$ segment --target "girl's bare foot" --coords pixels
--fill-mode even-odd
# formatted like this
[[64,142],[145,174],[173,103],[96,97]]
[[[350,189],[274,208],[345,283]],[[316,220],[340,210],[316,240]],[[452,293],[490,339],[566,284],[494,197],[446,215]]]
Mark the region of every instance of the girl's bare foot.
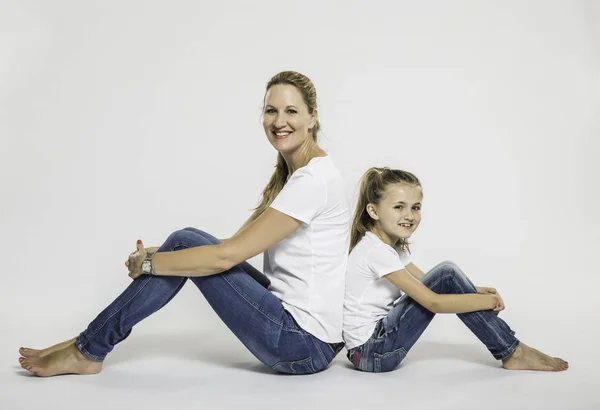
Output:
[[503,360],[503,368],[511,370],[530,370],[553,371],[562,371],[568,369],[568,362],[558,358],[551,357],[539,351],[528,346],[520,342],[516,349],[511,356]]
[[59,350],[63,349],[69,345],[75,342],[76,338],[71,339],[41,350],[22,347],[19,350],[19,354],[26,358],[42,357]]
[[24,358],[20,358],[19,361],[24,369],[28,370],[41,377],[46,377],[64,374],[77,374],[86,375],[99,373],[102,368],[102,363],[88,359],[81,353],[73,342],[64,348],[50,353],[44,356]]

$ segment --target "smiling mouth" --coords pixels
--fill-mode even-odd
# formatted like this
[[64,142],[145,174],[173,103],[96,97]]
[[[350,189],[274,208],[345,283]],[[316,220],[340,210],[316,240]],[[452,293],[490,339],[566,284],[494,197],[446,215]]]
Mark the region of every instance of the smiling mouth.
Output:
[[278,140],[279,139],[283,139],[287,137],[291,134],[292,134],[292,131],[272,131],[272,132]]
[[399,224],[401,227],[410,229],[411,227],[412,229],[413,224],[406,223],[403,223]]

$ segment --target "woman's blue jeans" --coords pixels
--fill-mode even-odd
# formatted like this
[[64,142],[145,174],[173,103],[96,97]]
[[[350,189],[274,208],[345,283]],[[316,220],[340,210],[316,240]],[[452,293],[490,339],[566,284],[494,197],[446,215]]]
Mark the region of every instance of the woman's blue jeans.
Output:
[[[404,295],[386,317],[378,322],[370,339],[362,345],[348,351],[347,357],[357,369],[369,372],[384,372],[393,370],[398,366],[427,327],[435,315],[408,296]],[[457,315],[488,349],[496,359],[500,360],[508,357],[513,353],[519,343],[510,327],[491,310],[458,314]],[[430,289],[439,294],[460,294],[477,293],[476,288],[465,274],[453,262],[445,262],[436,266],[423,277],[422,282]]]
[[[76,339],[76,345],[87,358],[102,362],[116,344],[128,337],[134,325],[165,306],[181,289],[188,279],[197,286],[216,313],[236,336],[260,361],[278,372],[294,374],[306,374],[318,372],[326,368],[341,348],[341,344],[331,344],[321,341],[301,328],[283,307],[279,299],[252,277],[257,272],[249,263],[244,262],[223,273],[204,277],[176,277],[143,275],[134,280],[121,295],[102,311]],[[157,252],[169,252],[202,245],[218,244],[219,240],[208,234],[193,228],[185,228],[170,235]]]

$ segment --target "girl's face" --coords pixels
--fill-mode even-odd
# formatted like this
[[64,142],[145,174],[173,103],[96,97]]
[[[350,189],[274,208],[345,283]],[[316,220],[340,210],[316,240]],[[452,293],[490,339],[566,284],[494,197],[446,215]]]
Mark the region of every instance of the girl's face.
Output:
[[392,245],[399,239],[405,239],[410,237],[420,224],[421,218],[421,205],[423,197],[421,187],[405,184],[395,184],[389,186],[379,204],[368,204],[367,207],[369,214],[375,221],[374,229],[384,241]]
[[268,139],[275,149],[282,153],[293,152],[305,143],[306,143],[308,138],[312,138],[310,129],[314,127],[316,122],[316,112],[310,114],[299,90],[295,86],[284,84],[280,84],[271,87],[267,92],[265,96],[265,103],[263,115],[263,126]]

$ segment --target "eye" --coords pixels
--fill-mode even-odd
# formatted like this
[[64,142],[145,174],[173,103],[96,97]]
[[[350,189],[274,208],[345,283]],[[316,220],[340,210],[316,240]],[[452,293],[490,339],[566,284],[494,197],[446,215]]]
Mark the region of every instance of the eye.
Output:
[[421,207],[420,206],[417,206],[413,207],[413,210],[418,211],[422,210],[421,209]]
[[403,206],[401,205],[397,205],[393,208],[396,209],[403,209]]
[[273,108],[269,108],[265,110],[265,113],[268,114],[272,114],[276,112],[277,111]]
[[288,112],[290,114],[297,114],[297,111],[293,109],[288,109],[287,113]]

